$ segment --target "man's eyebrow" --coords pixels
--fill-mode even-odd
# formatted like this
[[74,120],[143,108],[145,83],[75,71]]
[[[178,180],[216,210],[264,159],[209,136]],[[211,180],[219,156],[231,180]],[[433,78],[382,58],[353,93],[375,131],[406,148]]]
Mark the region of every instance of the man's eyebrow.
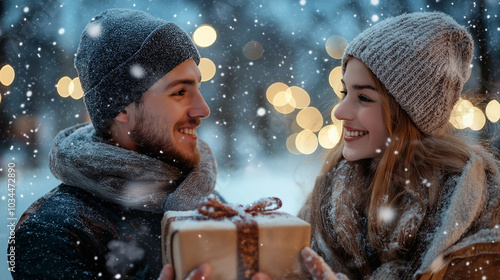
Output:
[[[196,83],[194,79],[178,79],[180,80],[175,80],[170,83],[166,85],[166,89],[168,89],[176,86],[180,84],[193,85],[197,84]],[[201,76],[198,82],[199,83],[201,83]]]
[[[354,84],[356,85],[352,85],[352,89],[353,88],[357,90],[369,89],[375,91],[377,91],[377,89],[371,85],[362,85]],[[345,88],[345,83],[343,79],[341,79],[341,81]]]

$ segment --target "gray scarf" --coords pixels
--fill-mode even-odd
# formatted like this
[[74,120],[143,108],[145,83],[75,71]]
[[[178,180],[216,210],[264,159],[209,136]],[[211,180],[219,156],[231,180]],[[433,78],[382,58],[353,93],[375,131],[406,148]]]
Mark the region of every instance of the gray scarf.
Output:
[[92,125],[84,123],[73,126],[58,133],[53,142],[49,157],[49,168],[56,178],[68,185],[80,188],[94,194],[102,199],[116,203],[125,207],[153,212],[162,212],[168,210],[174,210],[178,211],[194,209],[200,199],[210,194],[214,191],[217,169],[215,159],[209,146],[203,141],[198,141],[202,161],[188,175],[184,174],[177,168],[157,159],[126,149],[106,143],[104,139],[97,136]]

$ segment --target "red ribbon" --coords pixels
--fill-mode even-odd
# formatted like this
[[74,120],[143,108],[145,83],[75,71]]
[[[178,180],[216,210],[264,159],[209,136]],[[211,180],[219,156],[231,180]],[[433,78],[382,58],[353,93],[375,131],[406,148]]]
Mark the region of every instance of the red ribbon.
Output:
[[[282,204],[281,199],[274,197],[269,198],[264,198],[244,208],[242,212],[227,205],[213,198],[207,198],[198,205],[198,209],[199,213],[209,218],[218,220],[226,218],[239,217],[239,219],[232,219],[237,228],[238,271],[238,279],[250,279],[253,275],[259,271],[258,263],[259,251],[259,243],[258,224],[244,213],[254,216],[260,214],[272,214],[270,212],[281,208]],[[243,208],[243,205],[238,205],[238,208]]]
[[[240,215],[240,212],[230,206],[219,201],[213,198],[205,198],[202,202],[198,204],[198,211],[199,213],[212,219],[217,219],[230,218],[235,216]],[[264,213],[274,211],[282,207],[282,202],[279,198],[275,197],[270,197],[268,198],[264,198],[257,201],[244,208],[243,211],[253,216]],[[242,208],[243,206],[239,204],[238,208]]]

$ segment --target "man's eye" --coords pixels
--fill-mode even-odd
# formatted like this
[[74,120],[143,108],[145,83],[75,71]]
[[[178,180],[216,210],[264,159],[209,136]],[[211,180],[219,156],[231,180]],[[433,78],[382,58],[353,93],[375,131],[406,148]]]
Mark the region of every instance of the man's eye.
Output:
[[181,90],[172,94],[174,96],[183,96],[185,94],[186,90]]

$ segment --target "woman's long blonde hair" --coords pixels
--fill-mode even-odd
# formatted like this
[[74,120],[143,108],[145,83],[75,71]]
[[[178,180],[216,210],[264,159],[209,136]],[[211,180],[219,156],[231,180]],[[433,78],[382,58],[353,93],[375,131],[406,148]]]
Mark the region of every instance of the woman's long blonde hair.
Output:
[[[399,242],[403,251],[415,242],[420,224],[405,229],[394,240],[393,229],[390,224],[385,223],[379,214],[381,207],[387,206],[393,209],[405,209],[405,198],[410,196],[418,202],[423,210],[423,216],[436,204],[442,184],[441,179],[453,174],[460,174],[469,158],[469,150],[479,150],[479,148],[469,145],[445,129],[440,134],[429,136],[421,133],[406,113],[371,71],[370,72],[380,95],[384,121],[390,139],[379,156],[373,159],[349,163],[363,166],[359,170],[366,170],[360,177],[349,182],[356,182],[367,187],[362,191],[361,200],[356,203],[362,212],[366,214],[368,221],[368,230],[367,237],[373,247],[379,254],[381,261],[394,258],[395,252],[387,252],[384,243],[390,240]],[[327,153],[322,169],[322,173],[326,174],[335,169],[343,159],[342,152],[344,145],[342,140],[339,144]],[[306,205],[313,209],[320,209],[327,199],[331,199],[329,186],[316,186]],[[329,212],[313,211],[309,217],[313,228],[320,229],[318,233],[325,237],[330,235],[323,225],[327,223]],[[347,244],[340,245],[356,259],[361,259],[363,252],[355,240],[344,240]],[[356,222],[352,221],[353,225],[342,225],[345,230],[356,230]],[[344,188],[356,188],[360,186],[345,185]],[[344,65],[348,63],[351,58],[347,58]],[[346,201],[342,203],[354,203]],[[356,234],[352,231],[351,236]]]

